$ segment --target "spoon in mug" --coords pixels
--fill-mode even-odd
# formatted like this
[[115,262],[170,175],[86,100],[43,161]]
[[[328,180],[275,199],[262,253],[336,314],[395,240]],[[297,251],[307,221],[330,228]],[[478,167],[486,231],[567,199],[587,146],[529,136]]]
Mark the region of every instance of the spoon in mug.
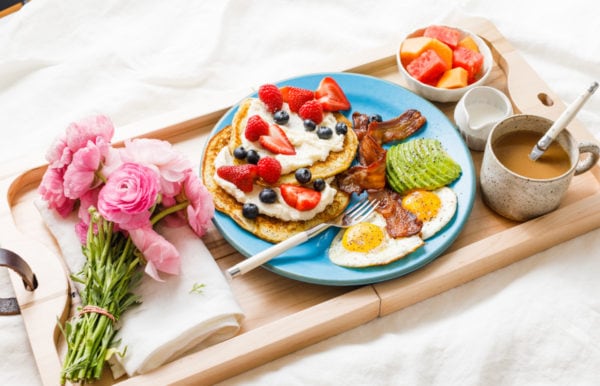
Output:
[[529,157],[531,160],[535,161],[544,153],[559,134],[575,116],[591,95],[595,92],[599,85],[598,82],[593,82],[591,86],[589,87],[570,105],[567,108],[551,126],[541,139],[537,143],[530,152]]

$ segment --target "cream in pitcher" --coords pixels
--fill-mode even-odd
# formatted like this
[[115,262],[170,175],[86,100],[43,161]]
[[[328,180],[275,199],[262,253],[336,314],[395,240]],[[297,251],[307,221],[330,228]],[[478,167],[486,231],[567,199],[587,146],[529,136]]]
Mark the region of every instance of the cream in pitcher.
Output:
[[471,150],[480,151],[484,150],[488,135],[495,124],[508,117],[513,113],[512,106],[507,96],[497,89],[492,87],[484,86],[479,86],[470,90],[460,99],[455,108],[454,113],[454,119],[467,145]]

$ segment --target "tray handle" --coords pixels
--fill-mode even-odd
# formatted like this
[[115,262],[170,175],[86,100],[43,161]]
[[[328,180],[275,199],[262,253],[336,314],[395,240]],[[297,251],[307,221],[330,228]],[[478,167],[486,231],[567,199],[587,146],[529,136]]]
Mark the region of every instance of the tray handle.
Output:
[[[0,266],[9,268],[16,272],[22,279],[25,289],[29,291],[34,291],[38,286],[37,278],[26,261],[17,254],[7,249],[0,248]],[[17,301],[15,297],[9,298],[0,298],[0,315],[15,315],[20,314],[20,309]]]

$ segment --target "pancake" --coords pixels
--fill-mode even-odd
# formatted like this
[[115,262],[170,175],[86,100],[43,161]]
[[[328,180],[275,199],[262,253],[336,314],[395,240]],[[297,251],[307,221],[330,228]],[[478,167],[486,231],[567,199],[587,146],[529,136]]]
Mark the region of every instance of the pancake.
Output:
[[[334,116],[338,122],[343,122],[347,125],[348,129],[344,139],[343,150],[335,152],[330,152],[327,158],[322,161],[317,161],[309,167],[313,179],[321,178],[325,179],[336,175],[349,168],[355,158],[358,145],[358,139],[352,127],[352,123],[341,114],[336,112]],[[248,113],[252,99],[248,98],[241,103],[232,121],[231,128],[232,133],[228,144],[230,153],[233,153],[234,149],[242,144],[242,137],[245,127],[244,122],[246,122]],[[297,183],[293,172],[283,175],[277,183]]]
[[260,215],[256,218],[251,220],[242,215],[242,205],[217,184],[213,177],[215,173],[215,159],[222,148],[229,145],[233,130],[232,126],[227,126],[208,141],[202,162],[202,175],[203,183],[212,195],[214,203],[216,209],[231,217],[239,226],[258,237],[267,241],[276,243],[285,240],[294,234],[308,229],[323,222],[333,219],[345,209],[349,202],[350,196],[346,193],[338,190],[332,203],[323,211],[310,220],[304,221],[283,221],[276,218]]

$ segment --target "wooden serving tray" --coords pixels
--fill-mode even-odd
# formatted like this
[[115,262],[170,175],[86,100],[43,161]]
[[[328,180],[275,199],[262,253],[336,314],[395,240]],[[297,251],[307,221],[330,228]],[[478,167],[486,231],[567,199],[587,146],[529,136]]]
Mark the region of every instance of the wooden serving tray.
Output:
[[[408,275],[386,282],[358,287],[328,287],[293,281],[260,268],[232,281],[232,288],[246,315],[241,332],[232,339],[184,357],[147,374],[118,380],[104,379],[100,383],[126,385],[165,384],[208,384],[220,381],[317,342],[455,287],[600,226],[600,166],[595,166],[591,172],[575,177],[561,207],[548,215],[523,223],[511,222],[496,215],[483,204],[478,190],[472,212],[463,231],[453,245],[432,263]],[[2,245],[25,258],[37,276],[39,287],[33,292],[25,291],[19,276],[10,274],[36,361],[44,384],[56,384],[59,378],[60,366],[59,347],[62,341],[56,326],[56,318],[65,319],[69,313],[69,286],[59,251],[32,202],[37,195],[36,189],[46,168],[45,165],[24,172],[15,179],[3,181],[0,187],[7,200],[0,203],[0,215],[7,218],[0,224],[0,230],[8,242]],[[555,119],[565,106],[489,21],[482,19],[469,19],[457,25],[477,33],[491,46],[496,63],[488,83],[506,92],[512,100],[515,111],[536,114]],[[143,136],[167,140],[192,159],[198,158],[212,128],[226,110],[224,109],[148,133]],[[213,227],[203,240],[223,271],[244,258],[232,248]],[[389,55],[346,71],[371,75],[404,85],[396,66],[394,52]],[[579,140],[594,140],[582,125],[575,121],[568,128]],[[437,104],[451,119],[455,103]],[[482,153],[472,152],[476,170],[480,167]]]

